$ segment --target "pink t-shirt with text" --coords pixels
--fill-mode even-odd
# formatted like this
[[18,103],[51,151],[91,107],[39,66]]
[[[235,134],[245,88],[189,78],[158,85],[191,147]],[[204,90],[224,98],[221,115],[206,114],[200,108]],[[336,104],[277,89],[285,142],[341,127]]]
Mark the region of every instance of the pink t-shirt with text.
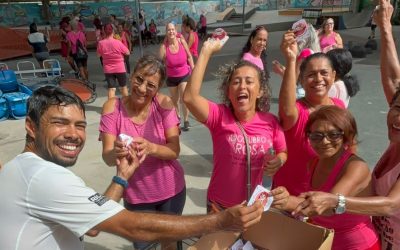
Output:
[[264,66],[262,61],[261,58],[253,56],[250,52],[246,52],[248,53],[244,53],[242,59],[250,62],[254,64],[260,68],[262,70],[264,70]]
[[[129,185],[124,194],[124,198],[127,202],[132,204],[145,203],[151,203],[167,199],[177,194],[182,191],[185,185],[184,174],[183,168],[177,160],[164,160],[151,156],[147,156],[129,180]],[[162,145],[166,144],[165,132],[172,127],[180,125],[175,109],[163,109],[158,102],[157,97],[153,97],[149,113],[146,121],[142,124],[136,124],[130,119],[124,106],[120,100],[116,101],[115,111],[102,115],[99,128],[100,132],[117,136],[121,133],[134,137],[142,137],[150,142]]]
[[[288,190],[290,194],[296,196],[303,192],[307,191],[308,184],[307,177],[307,163],[316,156],[305,134],[305,127],[309,117],[309,112],[307,106],[302,100],[299,100],[295,103],[298,110],[298,119],[293,127],[285,131],[284,131],[287,144],[288,158],[286,162],[278,171],[274,176],[273,183],[274,187],[281,186],[285,186]],[[340,100],[335,98],[331,98],[335,105],[344,108],[344,103]]]
[[[397,210],[393,215],[389,216],[379,216],[373,217],[373,220],[375,227],[380,235],[382,249],[400,249],[400,210]],[[395,146],[394,144],[391,144],[385,152],[377,164],[372,175],[372,185],[377,196],[387,196],[395,184],[399,181],[400,171],[400,163],[398,163],[387,172],[378,178],[375,170],[380,168],[381,164],[387,164],[390,155],[396,153]],[[388,169],[388,166],[384,167]]]
[[[244,138],[229,107],[223,104],[217,104],[209,101],[209,115],[205,124],[209,129],[212,137],[213,145],[213,156],[214,166],[208,190],[208,199],[224,206],[228,207],[239,204],[247,199],[247,189],[246,185],[247,181],[246,148]],[[257,112],[250,122],[241,123],[248,137],[251,150],[251,172],[252,190],[254,190],[255,186],[262,183],[263,171],[263,164],[264,156],[268,153],[268,149],[272,146],[277,154],[286,150],[286,145],[283,131],[277,118],[273,114],[265,112]]]
[[120,41],[116,39],[112,38],[105,38],[107,39],[100,40],[97,47],[97,53],[102,56],[103,60],[103,67],[104,73],[125,73],[126,71],[124,60],[124,54],[127,54],[129,51],[127,47]]

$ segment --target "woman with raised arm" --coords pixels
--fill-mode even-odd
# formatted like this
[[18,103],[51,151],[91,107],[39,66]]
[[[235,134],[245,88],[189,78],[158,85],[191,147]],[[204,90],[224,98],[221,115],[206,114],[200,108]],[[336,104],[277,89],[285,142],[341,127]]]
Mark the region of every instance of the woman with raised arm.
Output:
[[[247,61],[242,61],[229,67],[220,73],[224,80],[220,87],[223,103],[219,104],[213,102],[200,95],[200,91],[208,61],[214,53],[220,50],[222,46],[219,40],[208,39],[203,45],[197,62],[184,94],[184,101],[191,112],[199,122],[204,123],[210,131],[213,143],[213,170],[207,194],[208,203],[207,208],[208,212],[215,212],[235,204],[239,204],[247,199],[247,172],[246,157],[248,152],[251,164],[251,191],[257,184],[261,184],[264,172],[271,177],[287,159],[285,139],[277,118],[272,114],[268,112],[271,92],[265,73],[255,65]],[[271,148],[276,154],[264,163],[267,155]],[[249,145],[249,151],[246,150],[246,140]]]
[[284,131],[288,149],[288,160],[274,177],[274,186],[285,186],[291,194],[298,195],[307,190],[307,178],[306,174],[307,164],[315,155],[305,135],[304,129],[310,114],[320,107],[326,105],[335,105],[344,108],[344,104],[341,100],[329,97],[328,92],[334,81],[335,77],[335,72],[328,56],[323,53],[316,53],[309,56],[304,60],[300,67],[300,72],[299,79],[305,91],[305,97],[296,100],[296,84],[297,80],[296,69],[296,60],[298,52],[297,43],[293,32],[289,31],[284,35],[281,46],[281,49],[286,59],[286,68],[281,86],[279,98],[279,113],[280,121]]
[[[372,187],[369,195],[372,197],[343,197],[343,209],[351,213],[359,213],[373,216],[373,222],[380,236],[381,244],[381,249],[400,249],[400,139],[400,92],[398,80],[400,77],[400,65],[392,32],[391,17],[394,9],[388,0],[380,0],[380,4],[375,14],[375,20],[380,29],[381,35],[381,80],[386,99],[390,107],[387,116],[387,125],[388,129],[389,145],[375,167],[372,176]],[[337,208],[339,203],[338,196],[333,194],[320,192],[308,192],[301,195],[306,199],[294,212],[308,215],[321,214],[334,208]]]
[[177,111],[178,116],[180,117],[180,106],[182,107],[184,123],[182,129],[184,131],[189,131],[189,113],[187,108],[182,101],[188,78],[189,78],[191,71],[194,67],[193,59],[186,42],[184,38],[177,36],[175,25],[169,22],[166,26],[166,38],[163,44],[161,45],[159,54],[161,59],[165,62],[167,75],[167,79],[166,82],[170,92],[172,100]]

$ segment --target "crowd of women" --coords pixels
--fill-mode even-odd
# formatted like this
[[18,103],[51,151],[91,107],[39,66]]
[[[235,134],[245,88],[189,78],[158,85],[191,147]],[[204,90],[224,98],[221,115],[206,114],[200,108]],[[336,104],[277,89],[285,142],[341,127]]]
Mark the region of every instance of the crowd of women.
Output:
[[[359,91],[358,80],[349,74],[352,66],[351,54],[344,48],[340,35],[333,31],[334,21],[327,18],[312,45],[300,46],[293,31],[285,32],[280,47],[286,66],[274,62],[273,71],[282,76],[279,98],[279,111],[277,116],[269,112],[271,96],[266,60],[268,39],[268,30],[260,26],[252,31],[236,63],[219,69],[219,76],[223,79],[219,88],[222,103],[216,103],[201,95],[201,89],[208,62],[224,45],[217,39],[210,39],[204,42],[199,54],[197,47],[199,43],[195,22],[191,18],[184,19],[182,32],[178,34],[174,23],[166,24],[166,36],[160,47],[158,57],[148,55],[139,59],[128,80],[130,43],[124,40],[123,24],[108,24],[101,30],[105,33],[98,42],[97,51],[101,59],[110,91],[108,100],[104,103],[99,129],[103,147],[102,156],[107,165],[114,167],[119,158],[128,156],[128,145],[118,137],[125,133],[133,138],[132,145],[140,158],[140,166],[129,180],[123,197],[126,209],[181,214],[185,203],[186,191],[183,168],[178,160],[180,149],[179,136],[181,130],[189,130],[189,112],[210,130],[213,148],[213,169],[207,193],[207,213],[215,213],[249,199],[248,194],[267,177],[272,180],[273,207],[284,211],[296,218],[307,217],[309,222],[335,230],[332,249],[400,249],[400,180],[400,92],[398,84],[400,69],[390,21],[394,9],[387,0],[380,0],[374,16],[381,33],[381,82],[389,107],[387,118],[389,146],[371,174],[367,164],[357,153],[357,123],[348,108],[350,98]],[[68,61],[71,54],[82,75],[88,77],[85,61],[76,60],[74,45],[81,37],[78,23],[71,23],[72,31],[66,34]],[[165,82],[170,89],[170,97],[158,92]],[[135,249],[145,249],[150,243],[134,242]],[[175,246],[175,242],[161,242],[164,249]],[[122,97],[116,97],[115,90],[119,85]],[[183,127],[179,127],[182,109]],[[303,94],[299,95],[298,88],[303,88]]]

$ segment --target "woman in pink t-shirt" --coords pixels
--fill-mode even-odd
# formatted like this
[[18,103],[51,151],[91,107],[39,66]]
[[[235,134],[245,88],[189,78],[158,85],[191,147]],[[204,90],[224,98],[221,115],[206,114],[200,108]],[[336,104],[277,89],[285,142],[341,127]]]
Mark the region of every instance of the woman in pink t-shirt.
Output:
[[105,35],[106,37],[98,42],[97,51],[97,55],[102,58],[103,64],[103,69],[106,79],[108,86],[108,99],[115,97],[116,89],[118,85],[122,96],[128,96],[128,89],[126,85],[127,80],[125,63],[124,62],[124,56],[130,54],[129,50],[122,42],[118,40],[113,37],[114,34],[112,24],[107,24],[104,28]]
[[[308,163],[307,175],[308,175],[307,191],[319,191],[328,192],[338,196],[340,201],[345,196],[354,196],[360,194],[367,188],[371,178],[370,170],[364,160],[357,156],[354,152],[357,135],[357,128],[355,120],[351,113],[347,110],[331,105],[321,107],[310,115],[305,128],[305,132],[309,141],[317,156]],[[328,210],[322,215],[309,214],[311,223],[313,223],[335,231],[332,248],[334,250],[350,249],[367,250],[380,250],[380,243],[376,232],[369,216],[345,213],[345,204],[337,203],[336,209]],[[292,211],[298,206],[304,208],[308,207],[308,200],[305,200],[303,196],[298,197],[290,196],[287,206],[285,210]]]
[[[250,199],[247,195],[248,189],[247,184],[251,184],[251,193],[257,185],[262,183],[263,175],[272,176],[287,159],[285,139],[277,118],[269,112],[269,108],[271,91],[265,73],[255,65],[246,61],[241,61],[220,73],[224,80],[220,87],[223,103],[217,104],[200,95],[201,86],[208,61],[213,53],[221,49],[221,44],[219,40],[208,40],[203,44],[200,55],[184,94],[184,101],[197,120],[205,124],[210,131],[212,137],[214,166],[207,194],[208,204],[208,212],[215,212],[233,205],[241,204],[245,200]],[[248,177],[246,156],[250,157],[251,173]],[[249,176],[251,183],[247,182]],[[245,145],[248,140],[248,147]]]
[[315,53],[307,57],[300,66],[300,70],[299,80],[303,87],[305,92],[305,97],[298,99],[296,97],[296,83],[298,78],[296,74],[296,64],[298,48],[294,32],[288,31],[283,38],[281,46],[282,52],[286,58],[287,63],[282,82],[279,97],[279,111],[280,121],[284,131],[288,149],[288,160],[274,177],[274,185],[279,186],[285,186],[291,194],[298,195],[307,190],[306,164],[315,156],[315,154],[304,134],[304,128],[310,114],[323,105],[336,105],[344,108],[344,104],[341,100],[329,97],[328,92],[335,79],[335,73],[332,63],[327,55],[323,53]]
[[[129,184],[124,193],[124,205],[128,210],[141,211],[155,211],[167,213],[181,214],[185,203],[186,192],[183,168],[177,159],[180,151],[179,136],[179,124],[173,102],[168,96],[158,93],[166,79],[165,66],[155,56],[143,56],[137,63],[131,78],[131,95],[120,98],[111,98],[104,105],[99,128],[103,145],[102,159],[110,166],[115,166],[117,159],[127,155],[128,151],[123,141],[118,138],[121,133],[133,138],[133,144],[139,158],[140,164],[134,175],[128,180]],[[134,242],[135,249],[144,249],[151,243],[141,242]]]
[[268,33],[266,29],[262,26],[258,26],[257,28],[253,30],[249,36],[247,41],[241,52],[240,57],[241,59],[246,60],[258,66],[260,69],[265,71],[269,78],[269,74],[267,68],[267,58],[266,50],[268,39]]
[[[386,98],[386,100],[390,107],[387,116],[387,121],[389,145],[375,167],[372,176],[371,188],[369,188],[370,193],[364,193],[362,197],[344,197],[344,209],[350,213],[356,213],[374,216],[373,220],[376,230],[380,233],[381,249],[400,249],[400,143],[400,91],[398,81],[400,77],[400,65],[393,36],[391,21],[391,17],[393,12],[393,8],[389,1],[380,0],[379,11],[375,11],[375,20],[380,29],[382,50],[381,51],[381,81]],[[298,206],[294,213],[300,212],[303,214],[321,214],[330,211],[338,205],[338,196],[334,194],[321,192],[308,192],[303,194],[303,197],[307,198],[305,207]]]

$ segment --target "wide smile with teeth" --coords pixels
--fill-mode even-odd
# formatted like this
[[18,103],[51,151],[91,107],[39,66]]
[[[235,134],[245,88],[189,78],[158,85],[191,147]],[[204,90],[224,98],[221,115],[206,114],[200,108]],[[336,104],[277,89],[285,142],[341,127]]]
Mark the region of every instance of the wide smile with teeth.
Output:
[[78,146],[74,145],[59,145],[60,148],[64,150],[70,151],[74,151],[77,150]]

